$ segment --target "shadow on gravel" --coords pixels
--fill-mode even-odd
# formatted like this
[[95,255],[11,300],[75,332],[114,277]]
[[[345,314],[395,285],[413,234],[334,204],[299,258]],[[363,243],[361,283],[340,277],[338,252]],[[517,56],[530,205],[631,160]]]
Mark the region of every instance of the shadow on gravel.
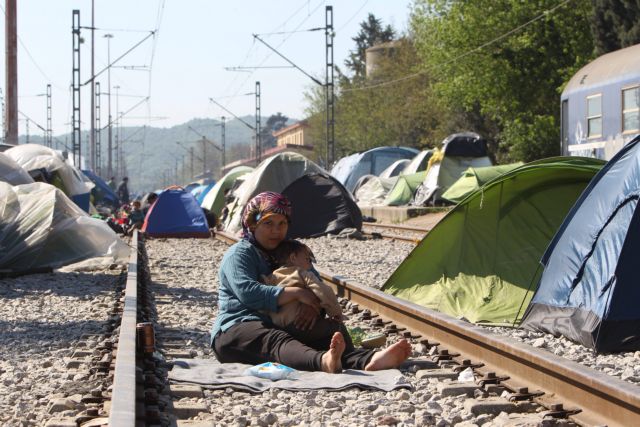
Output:
[[82,335],[99,334],[103,332],[107,317],[106,312],[104,321],[94,320],[88,320],[66,321],[62,319],[58,322],[53,323],[35,320],[13,321],[0,320],[0,348],[2,348],[2,354],[6,355],[14,345],[23,349],[26,347],[39,348],[43,350],[58,349],[68,348],[72,353],[74,342],[78,341]]
[[9,299],[23,298],[33,296],[44,296],[48,295],[77,297],[83,300],[88,300],[100,295],[106,295],[114,291],[118,283],[125,284],[126,274],[113,274],[73,272],[66,273],[58,272],[56,273],[49,273],[26,275],[13,278],[0,278],[0,307],[2,307],[2,300]]
[[193,299],[201,301],[212,301],[217,303],[218,293],[214,291],[206,291],[196,288],[186,288],[165,283],[153,281],[151,285],[151,289],[155,295],[161,296],[164,295],[171,295],[176,298],[182,300],[188,300]]

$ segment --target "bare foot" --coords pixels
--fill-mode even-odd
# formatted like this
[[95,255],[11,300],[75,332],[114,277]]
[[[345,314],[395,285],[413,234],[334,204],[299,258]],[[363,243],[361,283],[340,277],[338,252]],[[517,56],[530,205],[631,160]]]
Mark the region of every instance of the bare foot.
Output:
[[329,373],[338,373],[342,371],[341,360],[342,355],[345,349],[345,341],[343,336],[340,332],[336,332],[332,337],[329,350],[322,356],[321,362],[323,371]]
[[365,368],[366,371],[373,371],[393,368],[397,367],[409,357],[411,353],[411,345],[404,339],[397,342],[383,350],[375,353]]

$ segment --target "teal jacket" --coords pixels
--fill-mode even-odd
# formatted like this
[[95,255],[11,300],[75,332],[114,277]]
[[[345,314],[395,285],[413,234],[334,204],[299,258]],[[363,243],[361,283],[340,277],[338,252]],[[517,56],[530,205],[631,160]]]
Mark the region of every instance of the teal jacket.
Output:
[[259,312],[259,310],[274,312],[278,311],[277,299],[282,291],[282,287],[266,285],[258,281],[261,275],[270,275],[272,271],[265,257],[257,247],[245,240],[242,240],[229,248],[223,257],[219,272],[218,311],[211,333],[211,344],[219,331],[225,331],[235,324],[245,321],[254,320],[261,320],[271,324],[269,316]]

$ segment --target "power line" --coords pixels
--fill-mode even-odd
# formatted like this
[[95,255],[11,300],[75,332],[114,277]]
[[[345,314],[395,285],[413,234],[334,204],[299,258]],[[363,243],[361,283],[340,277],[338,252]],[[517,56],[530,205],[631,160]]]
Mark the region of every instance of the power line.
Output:
[[346,21],[343,24],[340,28],[335,31],[338,32],[345,28],[358,14],[364,7],[368,4],[369,0],[365,0],[358,10]]
[[[479,51],[489,46],[534,23],[570,2],[572,0],[566,0],[561,3],[549,9],[545,10],[537,16],[523,24],[515,28],[510,30],[503,34],[479,46],[461,54],[439,65],[441,67],[457,61],[471,54]],[[390,85],[403,81],[412,79],[427,73],[430,70],[425,70],[414,73],[395,79],[371,85],[342,89],[341,92],[348,92],[373,89]]]

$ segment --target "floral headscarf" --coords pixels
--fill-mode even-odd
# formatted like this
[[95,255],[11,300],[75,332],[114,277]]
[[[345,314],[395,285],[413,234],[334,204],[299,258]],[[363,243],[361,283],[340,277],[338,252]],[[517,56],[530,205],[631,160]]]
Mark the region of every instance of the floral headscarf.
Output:
[[251,199],[247,204],[244,209],[242,217],[243,239],[248,240],[252,243],[256,243],[255,239],[251,230],[262,221],[274,214],[281,214],[290,220],[291,216],[291,203],[284,195],[273,192],[262,192]]

